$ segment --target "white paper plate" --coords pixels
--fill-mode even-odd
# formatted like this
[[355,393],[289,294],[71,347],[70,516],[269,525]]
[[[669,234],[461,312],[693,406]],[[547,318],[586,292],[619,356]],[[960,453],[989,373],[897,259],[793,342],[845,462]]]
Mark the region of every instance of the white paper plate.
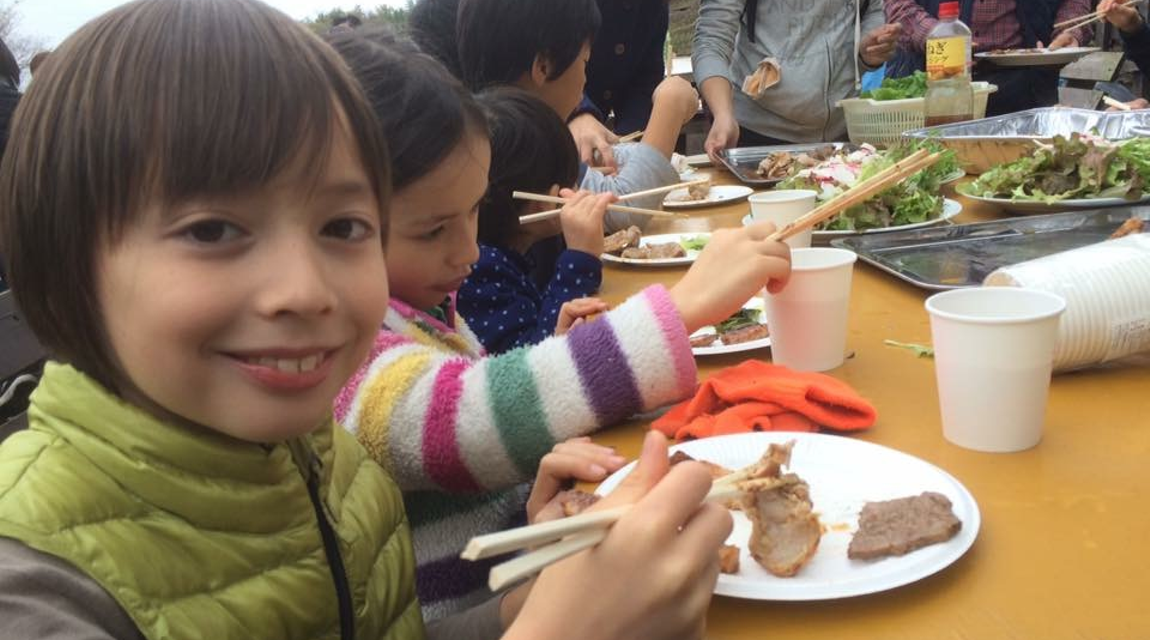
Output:
[[1105,198],[1071,199],[1048,203],[1036,201],[1015,201],[1008,198],[990,198],[971,195],[963,193],[964,196],[977,201],[997,206],[1005,210],[1019,213],[1034,214],[1041,214],[1082,209],[1090,209],[1121,206],[1131,206],[1150,202],[1150,194],[1144,195],[1142,199],[1137,201],[1132,201],[1121,198]]
[[709,167],[713,164],[709,156],[705,153],[701,154],[698,154],[686,156],[686,161],[690,166],[699,167]]
[[1031,51],[997,55],[992,52],[982,52],[974,54],[975,59],[985,60],[999,66],[1006,67],[1066,65],[1089,53],[1099,51],[1099,47],[1065,47],[1060,49],[1052,51],[1045,49],[1035,49]]
[[[734,528],[727,542],[741,547],[739,574],[719,576],[714,594],[757,600],[801,601],[826,600],[880,592],[918,581],[947,567],[963,555],[974,542],[980,527],[980,513],[974,498],[959,481],[934,465],[896,450],[844,436],[803,433],[765,432],[707,438],[684,443],[671,448],[734,469],[750,464],[759,458],[769,444],[796,440],[790,469],[810,484],[812,502],[826,530],[812,559],[792,578],[778,578],[769,573],[753,560],[746,548],[752,526],[742,512],[733,512]],[[948,542],[922,548],[906,555],[868,561],[851,560],[845,555],[863,503],[913,495],[932,490],[948,497],[963,528]],[[596,491],[600,494],[609,493],[634,466],[634,462],[606,479]]]
[[[731,345],[725,345],[717,342],[710,346],[702,347],[693,347],[692,351],[695,356],[707,356],[741,352],[765,348],[770,346],[771,340],[769,336],[764,338]],[[755,296],[742,306],[743,308],[764,309],[764,299],[760,296]],[[692,337],[705,334],[712,334],[716,332],[712,325],[701,329],[692,334]],[[759,317],[765,322],[765,312]]]
[[750,187],[739,185],[713,185],[710,190],[706,199],[698,200],[685,200],[688,195],[688,188],[682,188],[670,192],[664,197],[663,206],[668,209],[705,207],[733,202],[743,199],[754,192]]
[[[957,201],[944,197],[943,210],[940,216],[916,223],[912,223],[882,228],[869,229],[860,231],[840,230],[813,231],[813,236],[815,240],[827,241],[837,238],[868,234],[908,230],[936,225],[948,221],[962,212],[962,205]],[[743,226],[751,224],[752,219],[749,214],[742,219]]]
[[[688,265],[694,262],[700,252],[693,250],[686,250],[686,257],[657,259],[646,259],[624,258],[616,255],[604,253],[599,257],[606,262],[646,266],[663,266]],[[709,238],[711,233],[703,232],[695,233],[677,233],[643,236],[640,241],[640,246],[645,246],[651,244],[659,244],[671,242],[679,242],[687,238],[704,237]]]

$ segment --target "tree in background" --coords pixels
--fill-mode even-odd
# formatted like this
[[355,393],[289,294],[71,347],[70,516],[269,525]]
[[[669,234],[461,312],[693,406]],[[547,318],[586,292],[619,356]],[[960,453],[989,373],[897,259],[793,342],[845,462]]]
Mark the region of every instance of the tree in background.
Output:
[[362,22],[364,26],[384,24],[400,31],[405,30],[410,12],[414,4],[414,0],[406,0],[406,4],[402,7],[394,7],[382,5],[378,6],[373,10],[366,11],[358,4],[352,9],[335,8],[318,14],[314,17],[301,21],[317,34],[325,34],[329,31],[336,20],[347,15],[357,16]]
[[23,33],[19,29],[19,14],[17,10],[21,0],[0,0],[0,37],[15,57],[21,69],[26,69],[31,58],[37,53],[46,48],[46,42],[44,38]]

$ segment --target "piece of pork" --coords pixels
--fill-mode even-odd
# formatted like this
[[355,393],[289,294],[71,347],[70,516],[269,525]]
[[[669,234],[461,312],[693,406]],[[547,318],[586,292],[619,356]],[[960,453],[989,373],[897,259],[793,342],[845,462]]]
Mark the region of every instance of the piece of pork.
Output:
[[747,481],[741,484],[743,491],[743,509],[752,524],[752,531],[748,544],[752,557],[769,572],[778,577],[793,577],[816,552],[821,538],[822,527],[813,511],[808,485],[792,472],[777,478],[761,478]]
[[678,242],[670,242],[666,243],[651,244],[640,247],[633,247],[623,250],[622,257],[632,259],[664,259],[686,257],[686,250]]
[[626,248],[638,246],[641,238],[641,230],[636,226],[632,226],[612,234],[604,238],[603,245],[603,252],[611,254],[619,254]]

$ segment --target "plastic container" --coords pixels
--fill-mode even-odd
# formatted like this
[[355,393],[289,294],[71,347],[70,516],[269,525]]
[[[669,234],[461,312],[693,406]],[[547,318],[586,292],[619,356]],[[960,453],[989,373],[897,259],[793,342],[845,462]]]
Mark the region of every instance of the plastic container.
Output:
[[1096,365],[1128,355],[1150,351],[1150,234],[1142,233],[1091,245],[998,269],[987,276],[984,285],[1022,287],[1056,293],[1067,300],[1067,310],[1060,323],[1054,358],[1054,370],[1061,371]]
[[959,2],[944,2],[939,5],[939,20],[927,36],[925,46],[927,85],[925,100],[925,126],[939,126],[973,119],[973,97],[971,81],[971,30],[959,20]]
[[[855,144],[867,143],[878,146],[889,146],[899,143],[904,132],[923,128],[925,124],[925,98],[919,98],[885,101],[878,101],[868,98],[852,98],[839,101],[838,106],[843,108],[850,141]],[[985,117],[988,96],[997,90],[997,86],[984,82],[973,82],[973,118],[980,119]]]

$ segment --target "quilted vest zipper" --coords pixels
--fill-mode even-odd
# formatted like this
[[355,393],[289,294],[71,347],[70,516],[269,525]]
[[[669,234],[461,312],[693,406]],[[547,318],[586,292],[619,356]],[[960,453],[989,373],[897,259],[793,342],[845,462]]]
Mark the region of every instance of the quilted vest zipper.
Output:
[[321,475],[321,463],[310,450],[308,457],[310,462],[306,482],[309,495],[315,511],[323,543],[326,558],[330,567],[337,597],[340,626],[340,640],[354,640],[355,636],[353,604],[346,572],[335,533],[325,513],[319,493],[319,479]]

